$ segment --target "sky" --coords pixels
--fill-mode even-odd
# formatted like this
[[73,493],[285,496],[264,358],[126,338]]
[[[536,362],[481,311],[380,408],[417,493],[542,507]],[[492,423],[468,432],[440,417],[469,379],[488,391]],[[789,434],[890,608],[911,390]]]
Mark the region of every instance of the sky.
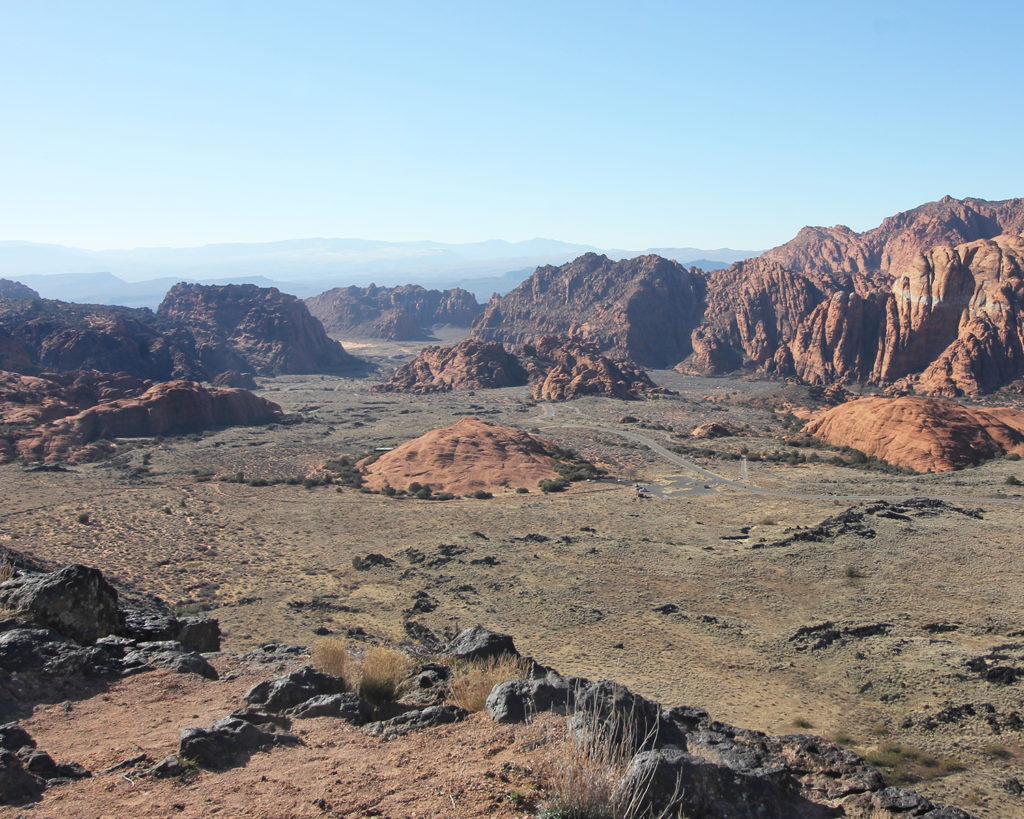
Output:
[[676,2],[375,0],[358,2],[134,0],[0,0],[0,238],[101,249],[275,240],[317,236],[454,242],[545,237],[609,248],[680,247],[763,249],[788,241],[805,223],[873,228],[886,216],[947,195],[1001,199],[1024,195],[1020,46],[1024,6],[1009,2]]

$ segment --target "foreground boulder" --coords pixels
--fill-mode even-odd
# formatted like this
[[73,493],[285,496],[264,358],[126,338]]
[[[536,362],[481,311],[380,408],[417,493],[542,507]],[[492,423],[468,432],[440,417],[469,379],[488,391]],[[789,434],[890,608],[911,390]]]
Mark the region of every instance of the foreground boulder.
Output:
[[299,739],[293,735],[285,733],[279,734],[265,731],[248,721],[229,716],[216,721],[209,729],[189,728],[182,731],[178,754],[179,759],[190,759],[205,767],[216,769],[221,769],[244,763],[253,752],[277,745],[295,745]]
[[279,713],[319,696],[345,693],[347,686],[344,678],[317,671],[309,666],[304,666],[275,679],[259,683],[251,688],[246,694],[244,698],[248,704],[272,713]]
[[18,804],[37,799],[47,786],[92,776],[90,772],[77,763],[56,763],[49,754],[37,749],[35,740],[15,723],[0,724],[0,804]]
[[178,618],[171,615],[153,614],[132,610],[125,613],[121,634],[140,642],[153,641],[175,641],[183,645],[186,649],[203,653],[220,651],[221,637],[219,622],[215,618],[199,617],[190,617]]
[[550,668],[542,678],[505,681],[493,687],[486,710],[499,722],[523,722],[544,711],[570,715],[569,729],[576,742],[595,751],[600,758],[619,759],[626,765],[613,799],[624,815],[649,816],[700,816],[712,819],[789,819],[793,817],[853,817],[887,819],[912,816],[933,819],[969,819],[968,814],[954,807],[938,807],[914,792],[885,786],[882,775],[861,757],[819,737],[807,735],[772,736],[714,721],[701,709],[683,706],[667,710],[611,681],[596,682],[560,677]]
[[0,585],[0,604],[15,611],[22,610],[32,621],[83,643],[91,643],[99,638],[119,631],[121,623],[117,592],[104,578],[99,570],[74,563],[54,573],[42,574],[22,573]]
[[513,638],[509,635],[491,631],[477,624],[460,632],[444,650],[444,654],[455,659],[464,660],[482,660],[495,659],[505,655],[518,657],[519,653],[515,647]]
[[436,705],[422,709],[409,711],[387,720],[370,723],[362,729],[367,733],[388,740],[404,735],[412,731],[422,730],[465,720],[470,713],[466,710],[454,705]]

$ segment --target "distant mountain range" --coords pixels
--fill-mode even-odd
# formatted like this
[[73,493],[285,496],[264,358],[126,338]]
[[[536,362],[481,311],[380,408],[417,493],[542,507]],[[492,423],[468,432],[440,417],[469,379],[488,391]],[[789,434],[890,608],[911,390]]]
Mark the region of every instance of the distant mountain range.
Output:
[[463,287],[484,300],[494,292],[504,293],[516,286],[540,265],[564,263],[588,252],[602,252],[615,259],[653,253],[707,270],[721,268],[761,252],[727,249],[661,248],[638,251],[606,249],[545,239],[511,242],[499,240],[462,244],[427,242],[396,243],[370,240],[313,238],[273,242],[217,244],[191,248],[145,248],[95,251],[64,246],[0,240],[0,277],[17,280],[39,291],[43,297],[69,301],[155,307],[173,283],[184,281],[212,284],[249,283],[274,287],[303,298],[340,286],[376,284],[386,286],[414,283],[433,288]]

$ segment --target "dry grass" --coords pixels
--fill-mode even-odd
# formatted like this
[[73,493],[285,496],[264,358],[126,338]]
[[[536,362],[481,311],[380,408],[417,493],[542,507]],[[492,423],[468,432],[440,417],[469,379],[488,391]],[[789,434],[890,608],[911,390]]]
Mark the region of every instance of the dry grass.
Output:
[[887,742],[864,755],[868,762],[880,769],[888,782],[899,785],[934,779],[964,770],[964,766],[954,759],[941,757],[910,745],[896,742]]
[[339,637],[328,637],[316,641],[312,649],[311,662],[317,670],[340,677],[345,678],[349,658],[346,639]]
[[522,658],[506,654],[499,657],[486,660],[466,663],[460,666],[453,666],[454,678],[450,686],[448,702],[470,711],[482,711],[489,695],[494,686],[507,680],[525,677],[530,669]]
[[0,584],[10,579],[14,576],[16,570],[12,562],[8,558],[4,558],[0,563]]
[[[563,733],[550,742],[553,749],[543,776],[548,796],[537,815],[542,819],[639,819],[644,816],[653,819],[672,819],[683,816],[680,810],[652,815],[650,805],[645,805],[650,782],[628,789],[620,788],[620,783],[629,769],[634,756],[634,749],[645,744],[651,737],[644,737],[639,743],[632,729],[633,721],[626,718],[617,727],[615,718],[603,721],[595,714],[586,728],[579,732],[570,730],[566,722]],[[679,787],[669,801],[674,803]]]
[[363,659],[358,692],[361,697],[377,705],[387,705],[393,703],[398,697],[401,684],[409,672],[412,661],[401,651],[384,647],[372,647],[367,649]]

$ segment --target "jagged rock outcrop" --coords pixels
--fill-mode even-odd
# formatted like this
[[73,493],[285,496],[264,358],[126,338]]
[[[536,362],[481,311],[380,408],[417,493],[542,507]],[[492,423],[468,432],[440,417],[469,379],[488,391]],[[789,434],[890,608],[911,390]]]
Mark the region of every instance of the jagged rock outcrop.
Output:
[[460,288],[445,290],[429,290],[417,285],[408,285],[390,288],[371,285],[364,288],[353,286],[333,289],[305,300],[310,313],[321,321],[326,330],[331,333],[384,338],[394,340],[415,340],[429,337],[428,328],[435,325],[448,324],[467,327],[483,311],[473,294]]
[[806,734],[774,736],[712,720],[704,710],[688,706],[666,709],[614,682],[563,678],[549,668],[546,677],[505,681],[495,686],[487,700],[486,710],[500,723],[527,721],[544,710],[570,715],[569,726],[584,747],[615,748],[623,752],[627,765],[612,798],[631,815],[648,816],[690,815],[758,819],[829,816],[880,819],[911,815],[936,819],[969,819],[969,814],[955,807],[939,807],[912,791],[886,786],[881,773],[856,754],[824,739]]
[[149,310],[97,305],[76,304],[44,299],[0,298],[0,368],[30,374],[48,370],[56,371],[97,370],[108,372],[126,372],[136,377],[155,380],[175,378],[205,379],[206,372],[197,355],[194,338],[188,331],[161,320]]
[[652,255],[614,262],[605,256],[588,253],[561,267],[544,266],[506,296],[491,300],[473,326],[476,337],[517,346],[536,343],[545,335],[567,335],[596,344],[599,351],[620,359],[631,359],[645,366],[662,367],[671,366],[691,353],[690,333],[700,323],[705,288],[703,275],[676,262]]
[[41,297],[38,292],[28,286],[16,281],[0,278],[0,297],[5,298],[37,299]]
[[873,376],[881,382],[892,382],[921,368],[913,365],[921,361],[930,362],[915,383],[918,391],[947,396],[988,392],[1024,372],[1024,238],[1019,235],[1002,235],[989,240],[980,240],[956,246],[935,248],[919,257],[906,275],[894,282],[886,338],[891,341]]
[[524,345],[522,355],[531,379],[534,383],[532,394],[535,399],[552,401],[566,400],[585,395],[602,395],[627,400],[674,393],[655,384],[646,373],[631,361],[612,359],[599,353],[596,345],[565,337],[543,336],[535,345]]
[[1024,454],[1024,411],[1007,409],[990,410],[962,406],[954,402],[935,398],[906,396],[898,398],[866,397],[844,403],[815,415],[803,430],[834,446],[848,446],[896,465],[921,472],[944,472],[975,465],[984,460],[1010,453]]
[[474,417],[467,417],[450,426],[433,430],[386,453],[365,468],[364,486],[380,491],[388,486],[403,490],[415,482],[437,491],[464,493],[501,487],[535,489],[541,479],[557,477],[556,462],[551,454],[553,447],[519,429],[488,423]]
[[182,282],[172,287],[158,309],[157,315],[163,320],[185,328],[193,335],[200,360],[208,371],[213,372],[235,369],[265,375],[288,373],[334,373],[352,370],[359,362],[346,353],[339,343],[329,338],[320,322],[313,318],[303,302],[274,288],[263,288],[251,285],[206,286]]
[[239,389],[253,390],[257,389],[258,385],[251,373],[247,372],[243,373],[236,370],[226,370],[216,375],[211,382],[213,386],[218,387],[241,388]]
[[207,388],[193,382],[173,381],[152,385],[123,374],[85,373],[72,380],[69,374],[47,378],[0,373],[0,463],[19,457],[51,463],[61,461],[87,461],[103,457],[113,449],[112,439],[122,437],[147,437],[173,432],[195,431],[212,427],[270,423],[283,417],[280,407],[243,389]]
[[470,338],[449,347],[427,347],[411,361],[398,369],[389,382],[372,387],[374,392],[407,392],[419,394],[457,390],[496,388],[526,385],[528,376],[526,371],[515,356],[507,352],[501,343],[480,341]]
[[733,436],[738,434],[737,430],[732,426],[728,424],[717,422],[709,422],[696,426],[691,432],[691,436],[696,438],[709,439],[713,439]]
[[845,226],[803,228],[793,240],[766,252],[761,258],[776,262],[786,269],[800,271],[827,289],[830,283],[844,290],[854,290],[862,295],[872,290],[887,287],[893,278],[911,266],[918,255],[937,245],[957,245],[1006,233],[1024,233],[1024,199],[989,201],[973,198],[958,199],[946,197],[888,217],[876,228],[858,234]]
[[949,395],[976,394],[994,389],[1024,372],[1020,328],[1022,239],[1018,236],[1024,223],[1024,199],[992,202],[946,198],[886,219],[878,228],[858,234],[845,227],[803,229],[795,239],[758,257],[709,275],[706,313],[693,338],[694,354],[678,368],[686,372],[717,373],[743,366],[778,375],[795,375],[812,384],[863,382],[888,385],[901,383],[922,393]]
[[1024,374],[1024,324],[1021,320],[1024,198],[992,202],[946,198],[885,219],[878,227],[859,234],[844,226],[803,228],[795,239],[756,258],[704,275],[652,256],[614,263],[590,253],[561,268],[544,267],[504,298],[493,298],[473,327],[477,336],[514,344],[531,343],[545,333],[566,334],[593,342],[601,352],[629,357],[646,366],[673,366],[684,373],[719,374],[741,369],[767,375],[795,376],[810,384],[869,383],[928,394],[956,396],[991,391]]

